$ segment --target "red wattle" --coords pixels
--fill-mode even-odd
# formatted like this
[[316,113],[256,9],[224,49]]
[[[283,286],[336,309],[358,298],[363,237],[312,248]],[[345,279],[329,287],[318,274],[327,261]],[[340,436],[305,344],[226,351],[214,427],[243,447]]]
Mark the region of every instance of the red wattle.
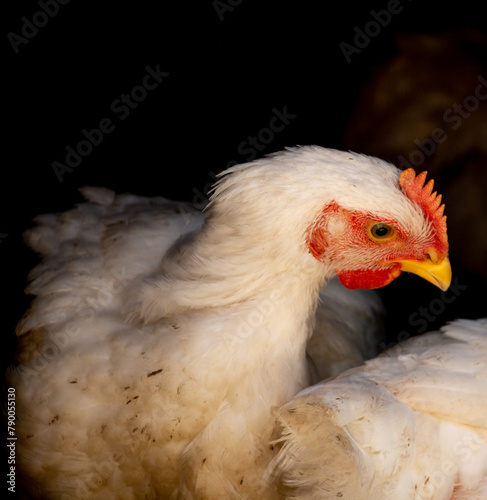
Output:
[[400,265],[399,265],[382,270],[365,270],[343,271],[337,271],[337,275],[340,282],[348,289],[370,289],[383,287],[391,282],[401,274]]

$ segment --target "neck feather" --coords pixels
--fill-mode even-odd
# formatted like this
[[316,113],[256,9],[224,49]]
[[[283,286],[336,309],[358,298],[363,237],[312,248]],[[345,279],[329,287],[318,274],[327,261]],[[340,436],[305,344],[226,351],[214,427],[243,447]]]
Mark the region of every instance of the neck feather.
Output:
[[319,288],[329,271],[323,263],[319,263],[309,254],[304,241],[293,242],[291,238],[281,238],[277,235],[265,238],[259,229],[250,225],[224,224],[209,217],[200,232],[188,236],[172,248],[165,256],[158,271],[150,278],[130,289],[130,298],[126,305],[127,319],[141,320],[145,323],[151,323],[176,314],[186,314],[197,311],[236,306],[246,303],[251,307],[260,300],[276,296],[280,305],[291,302],[307,314],[313,314]]

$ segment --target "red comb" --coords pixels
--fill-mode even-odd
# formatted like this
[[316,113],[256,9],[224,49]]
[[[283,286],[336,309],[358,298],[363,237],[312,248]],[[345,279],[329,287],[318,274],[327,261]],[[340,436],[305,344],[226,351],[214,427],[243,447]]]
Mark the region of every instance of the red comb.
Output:
[[408,168],[401,173],[399,178],[400,186],[409,199],[418,204],[422,209],[428,219],[430,220],[437,231],[438,237],[443,244],[447,244],[446,217],[443,213],[445,205],[441,203],[442,196],[433,191],[434,182],[431,178],[425,186],[427,172],[425,171],[417,175],[412,168]]

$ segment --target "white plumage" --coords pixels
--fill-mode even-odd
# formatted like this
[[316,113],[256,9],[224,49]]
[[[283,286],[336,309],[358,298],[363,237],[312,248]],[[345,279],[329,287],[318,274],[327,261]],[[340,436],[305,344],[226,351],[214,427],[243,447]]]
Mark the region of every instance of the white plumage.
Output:
[[[348,291],[332,279],[337,274],[361,285],[382,286],[398,276],[403,265],[427,266],[417,273],[442,287],[449,279],[445,240],[438,237],[438,216],[400,184],[398,168],[375,158],[314,147],[295,148],[228,170],[217,185],[205,216],[186,204],[126,195],[116,196],[106,189],[84,189],[87,202],[64,214],[40,216],[25,238],[44,259],[32,272],[28,292],[36,296],[18,328],[19,342],[17,365],[10,373],[9,383],[17,388],[18,452],[28,498],[278,498],[277,484],[264,478],[275,451],[270,442],[275,435],[272,408],[281,406],[312,382],[362,362],[373,350],[377,330],[372,320],[382,313],[377,301],[360,291]],[[383,242],[370,234],[370,227],[377,222],[394,227],[394,236]],[[317,316],[319,328],[309,349],[313,364],[307,358],[307,342],[312,334],[320,288],[331,279],[330,286],[321,292],[323,303]],[[333,310],[340,304],[356,316],[341,329]]]
[[304,390],[279,410],[278,415],[282,436],[278,441],[283,445],[271,468],[279,479],[285,499],[342,498],[368,500],[383,498],[398,500],[426,499],[435,500],[461,499],[480,500],[487,498],[487,319],[477,321],[459,320],[442,328],[443,333],[434,332],[410,339],[359,367],[351,369],[335,378]]

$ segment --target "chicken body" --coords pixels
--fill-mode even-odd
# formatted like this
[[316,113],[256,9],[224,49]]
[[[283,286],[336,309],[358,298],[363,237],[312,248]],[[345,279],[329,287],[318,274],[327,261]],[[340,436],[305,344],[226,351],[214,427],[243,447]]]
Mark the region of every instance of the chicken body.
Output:
[[347,499],[374,500],[378,498],[441,500],[460,499],[481,500],[487,497],[487,319],[477,321],[458,320],[444,327],[442,333],[434,332],[410,339],[361,366],[347,371],[335,378],[306,389],[279,410],[278,417],[282,430],[281,449],[272,466],[279,477],[284,497],[288,499]]
[[[311,382],[305,347],[312,332],[320,287],[335,275],[342,276],[347,285],[369,288],[385,285],[398,276],[405,261],[427,266],[427,275],[444,277],[447,249],[444,236],[429,211],[400,185],[398,169],[377,159],[315,147],[297,148],[248,164],[232,167],[218,184],[205,217],[187,206],[158,200],[148,204],[131,195],[115,197],[108,189],[86,189],[87,202],[64,214],[41,216],[26,239],[45,259],[32,273],[28,292],[37,296],[19,326],[19,363],[11,372],[8,382],[18,390],[18,453],[29,498],[277,498],[276,485],[263,476],[275,452],[270,444],[274,427],[271,409],[282,405]],[[383,221],[398,236],[384,241],[371,235],[370,228]]]

